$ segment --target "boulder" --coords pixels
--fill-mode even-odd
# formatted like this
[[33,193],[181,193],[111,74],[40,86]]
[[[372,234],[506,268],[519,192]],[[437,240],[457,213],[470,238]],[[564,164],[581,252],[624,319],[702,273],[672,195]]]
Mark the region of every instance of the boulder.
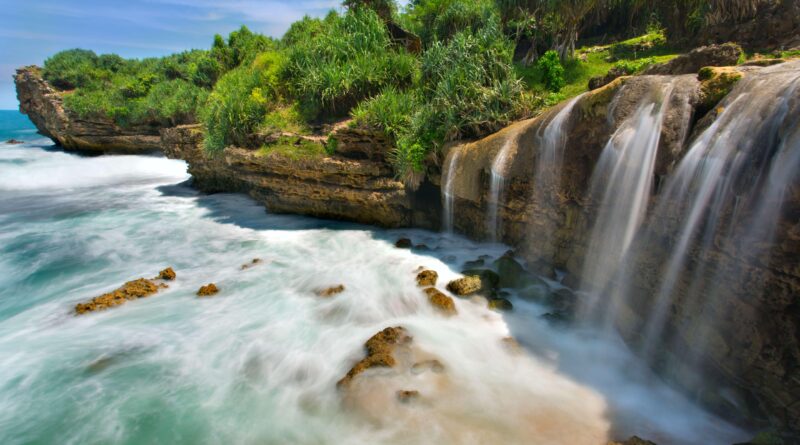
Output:
[[701,68],[709,66],[723,67],[724,66],[733,66],[737,64],[743,54],[742,48],[738,45],[733,43],[726,43],[719,45],[712,45],[700,47],[693,50],[686,54],[681,55],[665,63],[654,65],[644,70],[641,74],[648,75],[676,75],[697,73]]
[[478,276],[467,276],[449,282],[447,285],[447,290],[459,296],[464,296],[474,294],[482,289],[482,279]]
[[430,303],[441,312],[447,315],[455,315],[457,312],[453,299],[432,286],[423,290],[429,298]]
[[342,388],[348,386],[356,376],[373,367],[393,367],[397,363],[394,353],[397,347],[409,344],[413,340],[404,327],[388,327],[371,337],[365,344],[366,357],[354,365],[347,373],[344,377],[337,382],[337,388]]
[[199,288],[199,289],[196,294],[196,295],[200,297],[211,296],[217,294],[219,291],[218,287],[213,283],[210,283]]
[[542,284],[542,281],[532,275],[517,261],[510,255],[504,255],[493,263],[499,277],[499,287],[515,288],[518,289],[537,284]]
[[315,291],[316,295],[325,298],[341,293],[345,290],[345,286],[341,284],[339,285],[333,286],[323,289],[319,289]]
[[494,289],[498,287],[500,280],[499,275],[495,272],[489,269],[470,269],[462,271],[462,274],[468,276],[480,276],[482,283],[482,290]]
[[104,310],[108,308],[121,305],[131,300],[148,297],[158,292],[159,286],[152,281],[144,278],[139,279],[127,282],[121,287],[113,291],[94,298],[86,303],[80,303],[76,305],[75,310],[76,314],[83,314],[96,311]]
[[400,248],[408,249],[412,248],[413,245],[410,239],[406,238],[401,238],[396,241],[395,246],[395,247]]
[[438,279],[438,273],[433,270],[424,270],[419,272],[416,278],[418,285],[423,287],[430,286],[435,286]]

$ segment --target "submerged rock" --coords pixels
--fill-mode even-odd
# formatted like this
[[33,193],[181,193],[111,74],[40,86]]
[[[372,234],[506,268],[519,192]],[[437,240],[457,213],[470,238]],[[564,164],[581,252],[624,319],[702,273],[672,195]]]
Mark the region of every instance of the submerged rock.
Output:
[[623,442],[609,442],[608,445],[657,445],[653,442],[640,438],[637,436],[633,436],[627,440]]
[[176,278],[176,274],[172,268],[170,267],[169,267],[159,272],[159,274],[157,278],[160,279],[170,281],[174,280]]
[[218,287],[213,283],[211,283],[204,286],[200,287],[196,294],[198,296],[202,297],[207,296],[211,296],[217,294],[219,291]]
[[326,298],[340,293],[345,290],[345,286],[341,284],[340,285],[334,286],[324,289],[320,289],[315,291],[316,295]]
[[395,246],[398,248],[404,248],[411,249],[413,245],[410,239],[406,238],[401,238],[396,241]]
[[429,298],[430,303],[441,312],[448,315],[453,315],[457,314],[454,302],[452,298],[446,295],[434,287],[430,287],[423,290]]
[[411,343],[412,339],[404,327],[388,327],[373,336],[365,343],[366,357],[354,365],[343,378],[337,382],[337,388],[343,388],[350,384],[354,377],[373,367],[391,367],[395,366],[396,362],[394,355],[395,349],[399,346]]
[[493,263],[499,277],[499,286],[510,288],[522,288],[533,285],[542,284],[542,281],[531,274],[515,259],[510,255],[504,255]]
[[413,364],[410,371],[414,374],[418,374],[422,373],[426,371],[431,371],[435,373],[441,373],[445,371],[444,365],[438,360],[434,359],[430,359],[419,362]]
[[250,263],[243,264],[241,267],[241,270],[245,270],[263,261],[259,258],[253,258]]
[[493,310],[504,311],[509,311],[513,310],[513,305],[508,299],[502,298],[495,298],[489,300],[488,304],[488,308]]
[[459,296],[465,296],[473,294],[481,290],[482,288],[482,279],[478,276],[468,276],[448,282],[447,286],[447,290]]
[[76,304],[75,310],[77,314],[83,314],[89,312],[104,310],[108,308],[121,305],[129,301],[150,296],[158,292],[159,286],[152,281],[144,278],[139,279],[127,282],[121,287],[113,291],[94,298],[88,302]]
[[484,291],[497,288],[500,282],[500,278],[498,274],[492,270],[486,269],[471,269],[463,270],[462,274],[469,276],[480,276],[482,284],[482,289]]
[[24,142],[19,140],[14,139],[10,139],[6,141],[5,140],[5,144],[14,145],[24,144]]
[[433,270],[424,270],[419,272],[416,278],[417,282],[419,286],[435,286],[438,279],[438,273]]

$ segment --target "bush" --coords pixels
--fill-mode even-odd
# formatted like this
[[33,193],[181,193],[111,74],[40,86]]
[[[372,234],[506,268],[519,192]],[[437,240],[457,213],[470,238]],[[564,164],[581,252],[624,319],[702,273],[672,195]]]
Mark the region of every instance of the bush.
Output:
[[346,115],[358,102],[375,94],[390,85],[407,85],[412,82],[418,70],[415,58],[406,52],[394,48],[384,22],[371,10],[360,8],[341,16],[332,11],[320,24],[312,20],[290,30],[293,44],[287,51],[287,63],[282,75],[290,93],[299,103],[304,116],[309,120]]
[[407,13],[401,19],[401,24],[420,36],[425,46],[428,47],[436,42],[446,42],[459,32],[468,30],[474,33],[488,26],[495,26],[499,24],[499,19],[493,1],[483,0],[466,2],[457,0],[420,0],[411,3]]
[[564,68],[561,63],[557,51],[549,50],[537,61],[537,66],[542,73],[545,85],[548,90],[557,93],[565,86],[564,73]]
[[70,90],[89,85],[98,72],[98,56],[92,51],[80,49],[72,49],[60,52],[49,58],[44,62],[43,76],[50,84],[59,89],[66,90]]

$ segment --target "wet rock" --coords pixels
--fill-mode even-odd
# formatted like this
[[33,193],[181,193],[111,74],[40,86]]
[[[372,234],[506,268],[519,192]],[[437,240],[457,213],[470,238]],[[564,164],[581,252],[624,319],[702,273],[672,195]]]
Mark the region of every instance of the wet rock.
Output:
[[681,55],[665,63],[652,66],[644,70],[643,74],[648,75],[673,75],[690,74],[698,72],[701,68],[712,66],[719,67],[736,65],[743,53],[742,49],[739,45],[732,43],[727,43],[719,45],[713,45],[705,46],[694,49],[687,54]]
[[555,311],[543,314],[541,317],[549,323],[554,326],[565,326],[570,324],[573,320],[569,313]]
[[427,251],[431,249],[427,246],[428,245],[423,244],[418,244],[413,247],[414,250],[421,251]]
[[473,294],[481,290],[482,288],[482,279],[478,276],[468,276],[448,282],[447,286],[447,290],[459,296],[465,296]]
[[144,278],[139,279],[127,282],[121,287],[113,291],[94,298],[88,302],[76,304],[75,310],[77,314],[81,314],[103,310],[126,303],[128,301],[148,297],[158,292],[159,286],[152,281]]
[[397,400],[403,403],[408,403],[414,401],[420,397],[419,391],[415,390],[398,390],[396,394],[397,394]]
[[416,278],[417,282],[419,286],[435,286],[438,279],[438,273],[433,270],[424,270],[419,272]]
[[326,298],[340,293],[345,290],[345,286],[340,284],[340,285],[330,287],[323,289],[319,289],[315,291],[316,295],[322,297]]
[[241,267],[241,270],[245,270],[253,266],[262,262],[263,261],[259,258],[253,258],[250,263],[243,264]]
[[482,283],[482,290],[496,289],[499,285],[500,279],[499,275],[495,272],[491,270],[487,269],[468,269],[462,271],[462,274],[469,276],[480,276]]
[[466,269],[474,269],[481,268],[486,265],[485,264],[485,260],[486,259],[481,258],[474,260],[465,262],[463,266],[465,270]]
[[10,139],[6,141],[5,140],[5,144],[14,145],[24,144],[24,142],[19,140],[14,139]]
[[213,283],[210,283],[199,288],[199,289],[196,294],[198,296],[202,297],[207,296],[211,296],[217,294],[219,291],[218,287]]
[[513,305],[508,299],[502,298],[496,298],[494,299],[490,299],[488,303],[488,308],[493,310],[504,311],[509,311],[513,310]]
[[161,280],[171,281],[175,279],[176,278],[176,274],[172,268],[170,267],[169,267],[159,272],[157,279],[163,279]]
[[366,357],[354,365],[343,378],[337,382],[337,388],[343,388],[350,384],[354,377],[373,367],[393,367],[397,362],[394,356],[394,353],[397,347],[411,343],[412,339],[404,327],[389,327],[371,337],[365,344]]
[[413,245],[410,239],[406,238],[401,238],[396,241],[395,246],[395,247],[400,248],[408,249],[412,248]]
[[602,87],[610,83],[619,77],[624,76],[628,74],[623,68],[614,66],[608,71],[606,75],[594,77],[589,80],[588,85],[589,90],[594,90]]
[[504,255],[493,263],[499,277],[499,286],[502,287],[519,289],[538,284],[544,284],[541,280],[532,275],[517,261],[510,255]]
[[633,436],[627,440],[623,442],[608,442],[608,445],[656,445],[655,443],[648,440],[643,439],[636,436]]
[[420,374],[427,371],[431,371],[435,373],[441,373],[445,371],[445,367],[442,363],[435,359],[431,359],[416,363],[411,367],[411,372],[414,374]]
[[455,315],[457,312],[453,299],[432,286],[428,288],[424,289],[424,291],[428,297],[430,303],[441,312],[448,315]]

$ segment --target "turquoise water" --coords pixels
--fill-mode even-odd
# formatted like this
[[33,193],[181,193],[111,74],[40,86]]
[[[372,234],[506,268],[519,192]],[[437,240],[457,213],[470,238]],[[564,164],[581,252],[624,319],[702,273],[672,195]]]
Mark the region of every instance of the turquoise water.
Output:
[[[298,217],[272,215],[246,197],[232,194],[202,195],[188,187],[185,163],[152,156],[83,157],[62,152],[34,134],[18,115],[1,114],[0,139],[25,137],[26,145],[0,145],[0,352],[0,444],[259,444],[492,443],[599,444],[612,437],[640,434],[661,443],[734,443],[748,436],[703,411],[654,379],[617,340],[589,332],[552,329],[540,317],[547,309],[515,298],[513,314],[491,312],[483,299],[457,299],[458,316],[446,319],[434,312],[413,280],[420,265],[438,270],[441,282],[457,277],[462,264],[481,255],[500,256],[508,247],[473,243],[462,238],[421,231],[387,231]],[[418,354],[438,359],[445,367],[444,374],[368,372],[347,393],[336,390],[336,383],[362,355],[363,342],[382,328],[399,325],[410,330]],[[73,306],[140,276],[151,277],[171,265],[179,277],[157,295],[99,313],[75,317]],[[396,249],[393,242],[404,235],[431,248],[423,252]],[[414,403],[399,403],[394,395],[398,389],[419,390],[422,398]],[[197,299],[195,290],[212,281],[222,290],[213,298]],[[323,300],[313,291],[341,283],[345,292]],[[512,334],[524,347],[520,353],[509,348],[501,340]],[[263,261],[243,271],[240,266],[255,258]]]

